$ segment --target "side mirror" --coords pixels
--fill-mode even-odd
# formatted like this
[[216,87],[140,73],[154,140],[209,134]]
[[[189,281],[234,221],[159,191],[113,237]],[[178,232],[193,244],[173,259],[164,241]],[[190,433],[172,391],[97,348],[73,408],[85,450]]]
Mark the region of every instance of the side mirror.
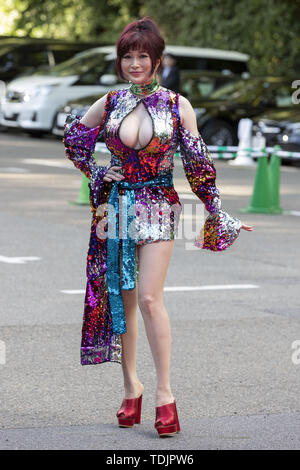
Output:
[[114,85],[117,83],[117,79],[116,75],[110,74],[103,74],[99,79],[99,83],[103,85],[109,85],[107,86]]

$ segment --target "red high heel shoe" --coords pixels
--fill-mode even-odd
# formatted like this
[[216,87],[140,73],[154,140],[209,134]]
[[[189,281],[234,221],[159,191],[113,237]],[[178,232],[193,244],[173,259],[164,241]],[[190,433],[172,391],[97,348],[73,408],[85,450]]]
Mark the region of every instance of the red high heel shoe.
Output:
[[168,404],[156,407],[156,418],[154,426],[158,432],[160,437],[169,436],[173,435],[179,432],[180,428],[177,411],[175,399],[174,401]]
[[119,427],[132,427],[136,424],[140,424],[141,413],[142,397],[142,393],[138,398],[134,398],[130,399],[124,398],[121,407],[116,414],[117,418],[118,416]]

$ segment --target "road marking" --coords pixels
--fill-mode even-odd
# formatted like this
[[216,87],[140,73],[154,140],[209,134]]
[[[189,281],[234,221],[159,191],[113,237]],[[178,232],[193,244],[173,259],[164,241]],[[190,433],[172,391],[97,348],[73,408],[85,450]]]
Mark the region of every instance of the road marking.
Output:
[[30,170],[22,168],[14,167],[5,167],[0,168],[0,173],[29,173],[30,171]]
[[0,365],[5,365],[6,363],[6,345],[4,341],[0,340]]
[[179,286],[165,287],[164,290],[167,291],[189,291],[208,290],[214,290],[235,289],[243,289],[256,288],[260,287],[258,285],[246,284],[234,284],[230,285],[215,285],[193,286]]
[[287,215],[300,216],[300,211],[290,210],[292,211],[285,211],[284,210],[283,215]]
[[61,290],[60,292],[67,294],[80,294],[85,293],[85,290],[81,289],[76,289],[78,290]]
[[0,255],[0,262],[2,262],[10,264],[26,264],[28,260],[29,261],[39,260],[41,259],[40,257],[28,256],[10,257]]
[[[185,291],[190,291],[209,290],[213,290],[236,289],[242,289],[259,288],[259,286],[258,285],[246,284],[234,284],[232,285],[215,285],[193,286],[174,286],[166,287],[165,286],[164,291],[168,292]],[[85,293],[85,290],[81,289],[76,289],[78,290],[61,290],[60,292],[67,294],[81,294]]]
[[76,169],[73,165],[67,163],[50,160],[44,159],[43,160],[39,159],[35,159],[31,158],[32,159],[27,158],[29,159],[23,159],[22,162],[26,164],[35,164],[45,166],[55,167],[71,169],[71,170]]
[[178,193],[179,198],[182,199],[199,200],[199,198],[197,198],[197,196],[192,193],[193,194],[187,193]]

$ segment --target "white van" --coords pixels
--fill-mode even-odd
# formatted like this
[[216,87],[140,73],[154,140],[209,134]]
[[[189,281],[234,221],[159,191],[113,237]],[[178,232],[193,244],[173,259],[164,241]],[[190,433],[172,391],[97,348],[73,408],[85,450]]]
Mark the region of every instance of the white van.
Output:
[[[32,75],[18,78],[8,84],[5,97],[1,99],[1,109],[0,122],[3,126],[21,128],[33,134],[52,131],[56,114],[59,108],[70,100],[93,95],[106,94],[109,90],[128,87],[127,83],[119,79],[115,70],[115,46],[103,46],[105,47],[94,48],[77,54],[72,58],[46,71],[42,70],[36,72]],[[185,71],[206,70],[220,71],[227,75],[247,73],[249,56],[238,52],[211,49],[176,46],[167,46],[164,51],[172,54],[176,57],[179,70]]]

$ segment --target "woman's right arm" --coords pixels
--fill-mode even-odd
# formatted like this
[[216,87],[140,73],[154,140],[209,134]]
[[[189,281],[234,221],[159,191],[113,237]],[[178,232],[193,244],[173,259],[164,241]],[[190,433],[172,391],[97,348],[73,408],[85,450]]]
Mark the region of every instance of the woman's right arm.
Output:
[[[87,126],[92,127],[97,126],[100,121],[101,124],[104,114],[105,110],[106,96],[106,95],[100,99],[93,104],[81,120],[81,122]],[[124,176],[120,174],[117,170],[119,170],[123,167],[117,166],[110,166],[107,170],[103,179],[104,181],[109,182],[116,181],[120,181],[124,179]]]
[[93,156],[98,135],[103,128],[105,112],[109,103],[110,94],[108,93],[94,103],[89,109],[83,117],[71,115],[67,116],[66,122],[64,128],[64,136],[63,140],[67,157],[72,161],[74,165],[90,179],[97,169],[102,168],[107,170],[107,167],[98,167],[96,161]]
[[88,127],[93,128],[98,126],[102,124],[103,119],[105,110],[105,106],[107,98],[107,94],[105,95],[95,102],[93,104],[88,110],[85,114],[80,121],[83,124]]
[[105,182],[111,182],[114,180],[121,180],[125,178],[117,171],[122,167],[112,166],[99,166],[93,156],[98,135],[104,128],[106,113],[109,109],[111,94],[108,93],[95,102],[88,110],[83,117],[68,115],[64,130],[64,138],[63,140],[67,157],[72,161],[76,168],[83,172],[88,179],[89,177],[90,201],[94,207],[98,207],[100,201],[103,188]]

